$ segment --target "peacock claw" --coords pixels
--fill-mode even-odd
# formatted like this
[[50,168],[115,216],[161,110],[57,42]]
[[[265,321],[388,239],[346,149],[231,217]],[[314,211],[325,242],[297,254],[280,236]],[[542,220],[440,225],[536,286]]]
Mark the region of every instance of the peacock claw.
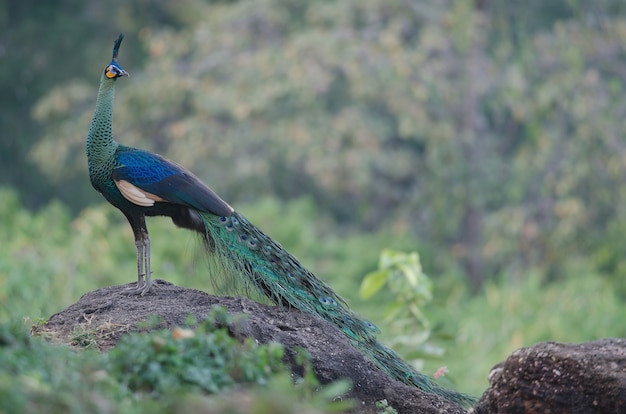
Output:
[[145,289],[145,285],[139,285],[141,286],[129,287],[124,289],[123,294],[134,295],[142,295],[142,296],[148,291]]
[[145,277],[145,275],[140,275],[137,282],[136,282],[135,286],[125,288],[123,293],[131,295],[139,295],[143,296],[147,293],[153,288],[159,288],[158,284],[154,283],[153,282],[151,277]]

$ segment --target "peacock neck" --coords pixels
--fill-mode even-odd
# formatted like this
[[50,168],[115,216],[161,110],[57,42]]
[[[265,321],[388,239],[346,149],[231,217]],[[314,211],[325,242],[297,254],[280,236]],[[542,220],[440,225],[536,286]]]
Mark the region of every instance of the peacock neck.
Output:
[[86,149],[90,175],[99,170],[104,166],[109,165],[116,150],[119,145],[113,138],[112,129],[112,120],[115,90],[115,80],[108,79],[103,76],[101,80],[96,102],[96,106],[93,118],[89,128],[86,143]]

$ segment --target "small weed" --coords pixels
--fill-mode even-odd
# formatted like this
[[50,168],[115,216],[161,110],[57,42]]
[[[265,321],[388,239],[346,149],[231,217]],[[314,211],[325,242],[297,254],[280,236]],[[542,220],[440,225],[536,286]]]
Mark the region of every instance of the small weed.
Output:
[[376,401],[375,405],[377,409],[377,414],[397,414],[397,410],[390,406],[389,405],[386,399],[382,399],[384,400]]

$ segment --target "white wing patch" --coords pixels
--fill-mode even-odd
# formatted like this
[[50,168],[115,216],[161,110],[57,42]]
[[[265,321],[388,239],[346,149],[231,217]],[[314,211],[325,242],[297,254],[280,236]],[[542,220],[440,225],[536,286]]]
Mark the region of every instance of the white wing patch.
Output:
[[123,196],[129,201],[137,205],[147,207],[153,206],[156,201],[166,201],[158,196],[142,190],[127,181],[123,180],[118,180],[120,181],[115,181],[115,184]]

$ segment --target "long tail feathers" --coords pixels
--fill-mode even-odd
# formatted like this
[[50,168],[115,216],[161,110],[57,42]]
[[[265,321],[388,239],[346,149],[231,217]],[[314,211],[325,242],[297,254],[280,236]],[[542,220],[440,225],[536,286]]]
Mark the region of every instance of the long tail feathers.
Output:
[[377,328],[372,323],[363,319],[350,310],[344,300],[340,297],[327,285],[302,266],[297,259],[252,224],[243,216],[236,212],[227,217],[220,217],[212,214],[198,212],[207,230],[204,239],[209,251],[209,264],[214,276],[221,276],[232,282],[230,275],[244,275],[246,280],[236,279],[243,289],[259,293],[275,304],[292,307],[318,316],[332,323],[345,333],[353,345],[371,359],[379,368],[392,377],[409,385],[415,386],[426,392],[439,395],[447,399],[465,406],[470,406],[475,403],[475,399],[469,396],[451,391],[441,387],[403,361],[396,353],[376,340]]

